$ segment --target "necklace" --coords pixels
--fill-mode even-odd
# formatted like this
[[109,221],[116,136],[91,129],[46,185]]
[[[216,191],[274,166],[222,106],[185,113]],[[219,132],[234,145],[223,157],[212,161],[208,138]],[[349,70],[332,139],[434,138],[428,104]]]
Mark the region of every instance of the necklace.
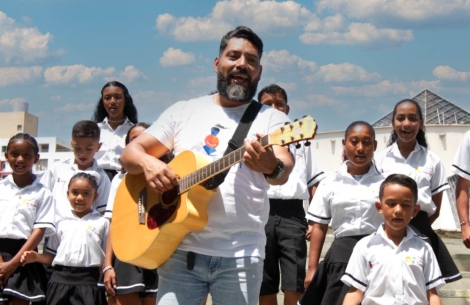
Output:
[[124,118],[123,118],[119,120],[110,120],[108,117],[108,122],[113,123],[119,123],[124,121],[126,119]]

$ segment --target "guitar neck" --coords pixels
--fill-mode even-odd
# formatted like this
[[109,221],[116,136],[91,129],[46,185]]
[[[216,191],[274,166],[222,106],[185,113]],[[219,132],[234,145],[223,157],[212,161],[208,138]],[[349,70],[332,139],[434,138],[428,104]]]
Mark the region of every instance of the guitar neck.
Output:
[[[183,193],[198,184],[213,177],[218,174],[228,169],[235,164],[239,163],[242,159],[245,152],[245,148],[243,145],[242,147],[229,153],[225,155],[221,158],[197,170],[186,176],[181,178],[179,182],[179,189],[178,193]],[[266,135],[259,139],[260,144],[264,147],[270,146],[269,141],[269,135]]]

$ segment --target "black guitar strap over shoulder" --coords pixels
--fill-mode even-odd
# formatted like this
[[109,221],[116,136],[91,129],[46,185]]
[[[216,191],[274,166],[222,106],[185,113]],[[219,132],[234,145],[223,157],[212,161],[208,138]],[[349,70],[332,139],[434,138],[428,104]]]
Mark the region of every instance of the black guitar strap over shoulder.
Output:
[[[262,104],[253,100],[250,104],[245,111],[235,132],[228,144],[227,148],[223,155],[225,155],[239,148],[244,144],[244,140],[253,122],[262,106]],[[220,173],[215,176],[205,184],[205,188],[209,190],[217,188],[224,180],[229,170],[228,168],[226,171]]]

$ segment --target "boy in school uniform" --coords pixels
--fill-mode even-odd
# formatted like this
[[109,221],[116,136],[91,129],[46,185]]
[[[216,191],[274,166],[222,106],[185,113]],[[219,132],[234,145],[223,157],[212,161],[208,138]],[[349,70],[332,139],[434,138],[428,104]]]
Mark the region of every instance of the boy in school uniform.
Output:
[[408,225],[410,221],[419,211],[419,205],[416,205],[418,192],[416,182],[408,176],[399,174],[392,174],[385,179],[381,186],[379,195],[380,201],[376,203],[377,211],[384,216],[384,224],[380,226],[377,232],[360,240],[355,247],[342,280],[350,289],[343,301],[343,305],[360,304],[364,305],[379,304],[423,304],[440,305],[441,302],[436,290],[445,284],[431,246],[419,237]]
[[71,144],[73,151],[74,159],[70,159],[60,162],[56,162],[53,167],[47,170],[41,179],[41,183],[52,192],[56,203],[56,213],[59,217],[67,215],[71,213],[71,208],[67,198],[67,188],[71,177],[78,172],[83,171],[95,172],[99,174],[98,185],[98,198],[93,204],[92,208],[103,214],[106,208],[111,183],[104,170],[99,167],[94,157],[95,153],[101,148],[100,137],[100,130],[96,122],[85,120],[76,122],[73,127]]

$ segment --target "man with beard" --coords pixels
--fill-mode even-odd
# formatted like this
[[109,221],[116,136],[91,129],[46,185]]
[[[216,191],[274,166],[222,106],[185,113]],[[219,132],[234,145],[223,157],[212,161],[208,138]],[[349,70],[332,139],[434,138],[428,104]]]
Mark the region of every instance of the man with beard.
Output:
[[[281,127],[289,120],[286,115],[267,106],[263,106],[250,127],[244,143],[243,162],[231,167],[223,183],[219,185],[217,192],[208,202],[208,222],[204,229],[190,233],[185,237],[176,251],[158,270],[160,278],[157,304],[169,304],[200,305],[210,292],[214,304],[257,304],[262,277],[265,241],[264,227],[267,221],[269,209],[267,190],[270,185],[280,185],[286,182],[295,162],[287,148],[280,146],[263,147],[257,140],[261,135],[270,133]],[[204,155],[213,161],[221,158],[240,120],[255,94],[262,70],[260,62],[264,46],[261,39],[248,27],[238,27],[222,37],[218,56],[214,61],[214,70],[217,74],[217,93],[187,101],[178,102],[166,110],[153,125],[127,146],[121,157],[121,162],[129,174],[144,173],[149,186],[159,193],[171,190],[178,185],[178,178],[168,165],[156,159],[173,149],[176,156],[185,150]]]

